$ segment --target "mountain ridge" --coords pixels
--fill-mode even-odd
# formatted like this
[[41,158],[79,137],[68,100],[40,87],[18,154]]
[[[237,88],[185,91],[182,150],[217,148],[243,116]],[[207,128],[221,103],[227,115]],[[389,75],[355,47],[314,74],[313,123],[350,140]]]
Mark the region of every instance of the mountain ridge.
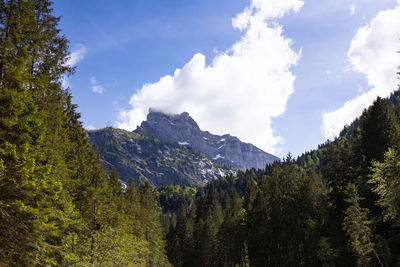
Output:
[[128,182],[131,177],[138,183],[146,180],[155,186],[174,183],[176,184],[194,186],[201,186],[214,179],[220,176],[233,175],[237,175],[237,170],[233,167],[217,163],[209,159],[203,154],[190,147],[176,143],[169,142],[160,140],[124,130],[109,127],[101,129],[88,131],[90,143],[94,145],[101,155],[105,165],[110,170],[115,169],[120,173],[121,181]]
[[185,112],[178,114],[167,114],[150,108],[146,121],[141,123],[134,132],[146,136],[190,146],[217,162],[224,164],[228,164],[239,169],[249,169],[253,168],[260,169],[264,169],[266,165],[275,161],[279,161],[278,157],[268,153],[249,143],[245,143],[241,141],[236,137],[228,134],[220,135],[211,134],[210,132],[201,130],[197,123],[190,117],[189,113]]

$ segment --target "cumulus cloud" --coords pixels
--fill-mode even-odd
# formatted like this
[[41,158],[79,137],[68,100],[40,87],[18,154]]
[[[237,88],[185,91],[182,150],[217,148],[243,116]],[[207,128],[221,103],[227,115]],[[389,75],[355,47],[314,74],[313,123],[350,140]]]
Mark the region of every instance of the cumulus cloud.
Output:
[[[76,66],[81,60],[83,60],[86,53],[86,48],[85,46],[81,44],[77,44],[70,54],[68,59],[66,63],[67,66],[72,67]],[[68,77],[64,76],[63,76],[61,80],[63,89],[64,88],[69,88],[70,86],[68,79]]]
[[92,85],[91,90],[95,93],[97,93],[102,94],[104,90],[105,89],[101,86],[103,85],[98,84],[96,78],[91,76],[90,81]]
[[323,119],[322,132],[326,138],[332,138],[338,134],[344,125],[351,123],[357,117],[361,115],[362,111],[370,105],[375,100],[377,96],[385,97],[389,96],[391,92],[397,88],[396,71],[400,61],[400,56],[397,52],[399,49],[400,25],[400,0],[398,0],[399,5],[395,8],[382,11],[366,26],[359,28],[351,43],[348,53],[348,57],[351,70],[364,74],[371,89],[348,101],[341,107],[334,111],[323,114]]
[[282,142],[282,138],[275,135],[271,125],[271,119],[284,113],[288,99],[293,92],[294,75],[290,71],[290,67],[296,64],[300,56],[300,52],[293,51],[290,46],[292,41],[283,35],[281,26],[271,20],[282,16],[289,11],[297,12],[303,6],[303,1],[297,0],[252,0],[249,7],[232,19],[233,27],[242,32],[241,39],[224,52],[217,52],[211,64],[207,65],[204,54],[196,54],[180,69],[176,69],[173,75],[166,75],[157,82],[145,84],[130,99],[131,109],[120,111],[119,119],[116,123],[117,127],[133,130],[145,119],[150,107],[169,113],[180,113],[186,110],[198,123],[201,128],[217,134],[229,133],[238,137],[244,141],[253,143],[263,149],[274,153],[277,145]]

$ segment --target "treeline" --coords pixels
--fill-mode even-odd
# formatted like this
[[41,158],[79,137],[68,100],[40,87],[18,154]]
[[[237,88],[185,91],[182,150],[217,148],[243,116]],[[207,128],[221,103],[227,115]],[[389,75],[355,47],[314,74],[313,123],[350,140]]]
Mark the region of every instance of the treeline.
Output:
[[264,170],[249,170],[240,174],[236,177],[226,177],[213,181],[205,188],[199,190],[195,201],[189,205],[184,200],[175,220],[171,223],[167,237],[168,259],[176,266],[396,266],[400,265],[400,120],[399,90],[388,99],[378,98],[354,123],[346,128],[339,138],[321,145],[317,150],[306,153],[295,160],[289,156],[281,162],[275,162]]
[[68,42],[57,27],[59,18],[53,16],[50,2],[46,0],[0,0],[0,266],[170,266],[165,254],[163,234],[153,190],[149,184],[136,185],[131,182],[123,192],[117,172],[107,173],[97,153],[92,150],[81,123],[70,93],[62,87],[62,79],[74,71],[68,64]]

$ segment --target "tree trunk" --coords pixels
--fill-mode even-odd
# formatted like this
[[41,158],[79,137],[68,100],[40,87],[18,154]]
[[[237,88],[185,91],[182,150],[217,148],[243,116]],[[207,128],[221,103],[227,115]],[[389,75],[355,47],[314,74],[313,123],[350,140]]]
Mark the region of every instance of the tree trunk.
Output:
[[[4,80],[4,58],[5,50],[5,45],[9,37],[10,31],[10,17],[12,16],[11,13],[7,14],[7,22],[6,26],[4,39],[3,42],[4,44],[1,50],[1,54],[3,58],[0,61],[0,88],[4,87],[3,86]],[[10,5],[10,10],[12,10],[12,8],[14,5],[14,0],[11,0]]]
[[94,249],[95,243],[94,232],[96,231],[97,223],[97,209],[96,202],[94,202],[93,209],[94,214],[93,215],[93,229],[91,237],[91,258],[90,262],[94,267]]

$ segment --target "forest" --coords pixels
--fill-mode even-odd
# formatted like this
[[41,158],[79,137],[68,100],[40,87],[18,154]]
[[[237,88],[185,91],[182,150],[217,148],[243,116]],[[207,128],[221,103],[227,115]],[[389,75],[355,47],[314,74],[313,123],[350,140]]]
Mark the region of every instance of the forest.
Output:
[[388,99],[379,98],[334,140],[322,144],[316,149],[294,159],[290,154],[283,160],[266,166],[262,171],[253,169],[241,172],[236,176],[221,177],[202,187],[167,185],[156,188],[145,182],[136,185],[133,180],[124,188],[116,171],[108,172],[96,150],[88,143],[87,133],[82,124],[70,91],[62,86],[63,79],[75,71],[68,65],[69,55],[68,41],[58,26],[60,19],[52,14],[51,2],[46,0],[0,0],[0,266],[399,266],[400,260],[400,90],[395,91]]
[[[396,91],[389,99],[378,98],[371,107],[364,111],[361,117],[345,128],[336,140],[320,145],[318,149],[305,153],[296,159],[289,155],[283,160],[267,166],[265,170],[249,170],[241,173],[236,177],[224,177],[211,182],[204,188],[200,188],[193,198],[182,197],[178,213],[177,206],[169,207],[164,195],[160,202],[169,219],[164,222],[168,227],[167,242],[168,258],[174,266],[398,266],[400,262],[400,233],[399,229],[400,217],[400,153],[399,149],[400,141],[400,92]],[[183,190],[178,185],[176,190],[159,189],[170,197]]]
[[88,143],[86,131],[79,120],[80,116],[76,111],[77,106],[71,102],[72,96],[68,90],[62,88],[62,79],[75,71],[68,66],[68,42],[58,27],[59,19],[52,15],[51,3],[47,1],[21,0],[0,1],[0,23],[1,27],[0,54],[0,266],[170,266],[166,256],[163,232],[152,187],[145,183],[138,185],[132,182],[123,192],[117,172],[108,173],[98,155]]

